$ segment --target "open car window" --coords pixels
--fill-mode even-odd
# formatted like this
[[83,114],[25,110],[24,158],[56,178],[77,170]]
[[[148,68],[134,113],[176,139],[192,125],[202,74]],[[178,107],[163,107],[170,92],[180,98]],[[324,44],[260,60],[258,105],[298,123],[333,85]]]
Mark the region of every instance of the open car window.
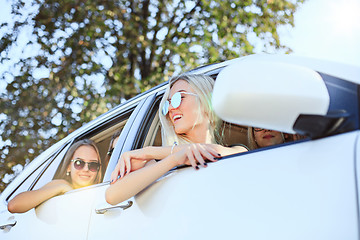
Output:
[[66,144],[56,151],[51,156],[44,160],[40,163],[38,165],[33,171],[29,173],[19,185],[6,197],[6,201],[10,200],[18,194],[22,192],[32,190],[38,181],[41,176],[46,170],[51,163],[57,156],[61,155],[63,149],[67,149],[69,146],[69,144]]
[[[159,107],[162,96],[162,94],[158,94],[153,103],[150,107],[141,127],[140,126],[139,134],[134,145],[134,149],[136,149],[148,146],[162,146],[161,130],[161,126],[159,116]],[[223,122],[219,130],[219,135],[223,136],[222,137],[222,144],[226,146],[238,145],[240,144],[247,145],[247,127],[229,123],[227,122]]]
[[[137,149],[148,146],[162,146],[161,131],[161,126],[159,118],[159,106],[163,93],[159,93],[151,107],[150,107],[141,127],[140,127],[138,136],[135,143],[133,149]],[[218,142],[225,146],[229,147],[237,145],[242,145],[247,147],[250,151],[255,150],[250,148],[251,145],[249,141],[248,132],[248,126],[244,126],[230,123],[224,121],[221,125],[219,130],[219,134],[222,141]],[[272,145],[270,148],[278,147],[283,145],[287,145],[292,142],[305,139],[304,135],[299,138],[294,139],[292,134],[284,134],[284,142],[282,143]],[[270,149],[267,147],[260,147],[257,149]]]
[[[118,116],[114,116],[110,121],[106,121],[100,126],[96,126],[92,129],[90,129],[82,134],[77,138],[70,141],[65,144],[59,149],[52,154],[51,156],[39,163],[37,167],[30,173],[24,179],[6,198],[7,202],[8,201],[18,194],[22,192],[32,190],[36,190],[42,187],[46,184],[53,180],[53,179],[60,167],[64,157],[67,151],[72,144],[77,141],[86,138],[93,140],[98,148],[101,159],[105,159],[109,148],[110,142],[112,137],[115,132],[119,131],[121,132],[134,109],[133,107],[127,111],[121,112]],[[103,174],[107,167],[108,166],[103,166]]]

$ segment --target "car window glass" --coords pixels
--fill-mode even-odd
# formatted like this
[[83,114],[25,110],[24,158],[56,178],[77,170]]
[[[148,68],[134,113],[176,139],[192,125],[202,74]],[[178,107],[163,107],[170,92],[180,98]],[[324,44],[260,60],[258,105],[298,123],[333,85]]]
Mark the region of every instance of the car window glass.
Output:
[[64,157],[66,153],[66,152],[71,145],[69,142],[63,149],[63,150],[58,153],[53,159],[47,162],[45,167],[39,175],[38,177],[33,183],[29,190],[36,190],[40,188],[51,181],[59,165]]
[[[162,96],[163,95],[159,95],[159,97],[155,101],[153,105],[149,110],[149,113],[144,121],[144,125],[142,126],[142,130],[137,140],[137,144],[135,144],[135,148],[139,148],[147,146],[162,146],[161,131],[161,126],[159,118],[159,106]],[[222,144],[226,146],[230,146],[240,144],[247,145],[247,127],[234,124],[231,124],[227,122],[223,122],[219,130],[219,134],[222,139]]]
[[134,144],[134,148],[136,149],[147,146],[162,146],[160,122],[158,114],[159,112],[159,105],[162,97],[162,93],[161,95],[157,97],[152,105],[149,110],[149,114],[147,114],[143,122],[144,123],[140,128],[138,138],[136,139],[136,143]]
[[[35,190],[40,188],[52,180],[62,161],[68,149],[71,145],[73,141],[70,141],[41,163],[37,167],[34,171],[24,178],[23,182],[16,187],[12,192],[6,199],[7,201],[18,194],[25,191],[31,190]],[[81,135],[81,138],[89,138],[93,140],[96,144],[99,150],[100,156],[101,158],[105,158],[108,151],[109,145],[113,134],[118,131],[122,130],[128,118],[133,110],[133,108],[129,111],[125,111],[114,117],[109,121],[104,123],[103,126],[98,126],[92,132],[91,130],[83,135]],[[105,171],[106,167],[105,165],[103,169]]]
[[39,164],[29,175],[25,177],[23,181],[13,190],[6,199],[8,201],[15,196],[20,193],[26,191],[31,190],[33,187],[35,181],[36,183],[36,179],[38,179],[40,174],[43,172],[44,172],[44,168],[46,168],[52,160],[54,160],[59,152],[61,152],[62,147],[56,151],[49,157],[40,163]]
[[[99,132],[95,135],[91,137],[91,141],[92,139],[96,144],[98,148],[100,155],[101,158],[105,158],[113,134],[118,131],[121,131],[126,122],[126,120],[124,120],[118,123],[117,123],[110,127]],[[70,146],[70,143],[69,146],[60,153],[54,160],[50,162],[45,170],[41,175],[39,179],[35,184],[33,189],[38,189],[40,188],[52,180],[59,169],[67,150]],[[103,166],[103,169],[106,169],[107,166]]]

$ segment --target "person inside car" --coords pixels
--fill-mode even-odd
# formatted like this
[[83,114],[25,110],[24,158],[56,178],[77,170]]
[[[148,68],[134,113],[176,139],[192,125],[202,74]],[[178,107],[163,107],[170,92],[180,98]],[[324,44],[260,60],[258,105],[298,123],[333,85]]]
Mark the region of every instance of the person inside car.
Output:
[[260,128],[254,127],[248,127],[248,144],[250,149],[252,150],[260,148],[265,147],[271,146],[284,143],[286,142],[298,140],[303,138],[304,137],[297,134],[293,134],[283,133],[278,131]]
[[102,166],[98,149],[95,143],[91,140],[87,139],[83,139],[75,143],[68,149],[58,173],[51,182],[37,190],[23,192],[14,197],[8,204],[8,211],[12,213],[23,213],[39,205],[43,202],[55,196],[60,195],[70,190],[88,186],[100,182],[102,177]]
[[[109,148],[105,158],[105,163],[108,164],[109,162],[114,149],[118,141],[121,131],[122,130],[115,132],[112,136],[109,146]],[[147,162],[146,160],[141,160],[143,161],[133,161],[131,167],[133,171],[137,170],[143,167],[144,167]]]
[[[199,165],[203,167],[207,167],[206,160],[215,161],[219,157],[248,150],[244,146],[225,147],[217,143],[216,138],[219,134],[217,132],[220,120],[213,111],[211,105],[211,97],[214,81],[211,77],[204,75],[181,75],[171,80],[160,104],[160,108],[159,115],[161,124],[163,147],[150,146],[140,149],[130,151],[122,154],[111,176],[111,184],[106,193],[106,201],[113,205],[132,197],[174,167],[185,164],[190,165],[198,171]],[[136,161],[149,162],[147,166],[137,171],[133,171],[132,166]],[[154,159],[162,160],[157,162]]]
[[119,138],[121,131],[120,129],[120,131],[116,131],[112,136],[110,141],[109,148],[106,155],[105,159],[105,163],[108,164],[109,162],[113,151]]

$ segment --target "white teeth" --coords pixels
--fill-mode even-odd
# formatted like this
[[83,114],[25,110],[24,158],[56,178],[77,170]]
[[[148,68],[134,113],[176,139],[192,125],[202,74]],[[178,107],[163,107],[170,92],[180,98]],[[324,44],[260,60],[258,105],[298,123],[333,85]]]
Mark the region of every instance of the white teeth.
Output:
[[175,115],[173,118],[174,121],[181,118],[181,115]]

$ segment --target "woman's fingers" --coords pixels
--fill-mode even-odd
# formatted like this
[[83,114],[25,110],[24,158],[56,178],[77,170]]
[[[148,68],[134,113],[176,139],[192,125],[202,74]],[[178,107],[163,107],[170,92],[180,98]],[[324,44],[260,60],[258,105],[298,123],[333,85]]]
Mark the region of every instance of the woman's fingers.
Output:
[[203,167],[207,166],[205,164],[205,161],[203,157],[200,152],[202,147],[202,146],[197,144],[195,145],[194,146],[192,150],[194,156],[197,162],[199,162]]
[[220,156],[214,149],[209,146],[207,146],[203,144],[190,144],[183,149],[184,153],[184,158],[179,161],[179,164],[183,164],[185,163],[189,164],[196,169],[199,169],[198,164],[198,163],[204,167],[208,166],[205,160],[207,159],[211,161],[218,161],[214,158]]
[[119,174],[119,165],[118,163],[115,167],[115,168],[111,174],[110,182],[113,183],[116,181]]
[[125,174],[125,165],[123,157],[124,159],[124,155],[122,155],[119,160],[120,168],[120,178],[122,178]]
[[111,183],[115,183],[117,180],[119,175],[120,169],[119,170],[119,165],[117,164],[114,170],[111,175],[111,180],[110,178]]
[[204,145],[200,145],[199,148],[200,153],[203,157],[204,158],[214,162],[214,161],[218,161],[214,158],[216,157],[220,157],[220,153],[219,155],[212,147]]
[[206,153],[212,154],[210,155],[212,156],[207,156],[207,157],[209,160],[214,159],[215,161],[214,157],[221,157],[221,156],[212,146],[204,145],[203,145],[205,149],[206,147]]
[[192,152],[190,151],[189,153],[189,150],[186,154],[187,157],[190,162],[190,163],[195,170],[196,168],[196,170],[200,168],[198,167],[196,161]]
[[130,157],[127,157],[123,160],[125,160],[125,166],[126,170],[125,175],[129,174],[131,170],[131,161]]
[[124,153],[121,157],[119,161],[120,161],[120,174],[121,178],[130,173],[132,168],[131,161],[132,156],[128,153]]

